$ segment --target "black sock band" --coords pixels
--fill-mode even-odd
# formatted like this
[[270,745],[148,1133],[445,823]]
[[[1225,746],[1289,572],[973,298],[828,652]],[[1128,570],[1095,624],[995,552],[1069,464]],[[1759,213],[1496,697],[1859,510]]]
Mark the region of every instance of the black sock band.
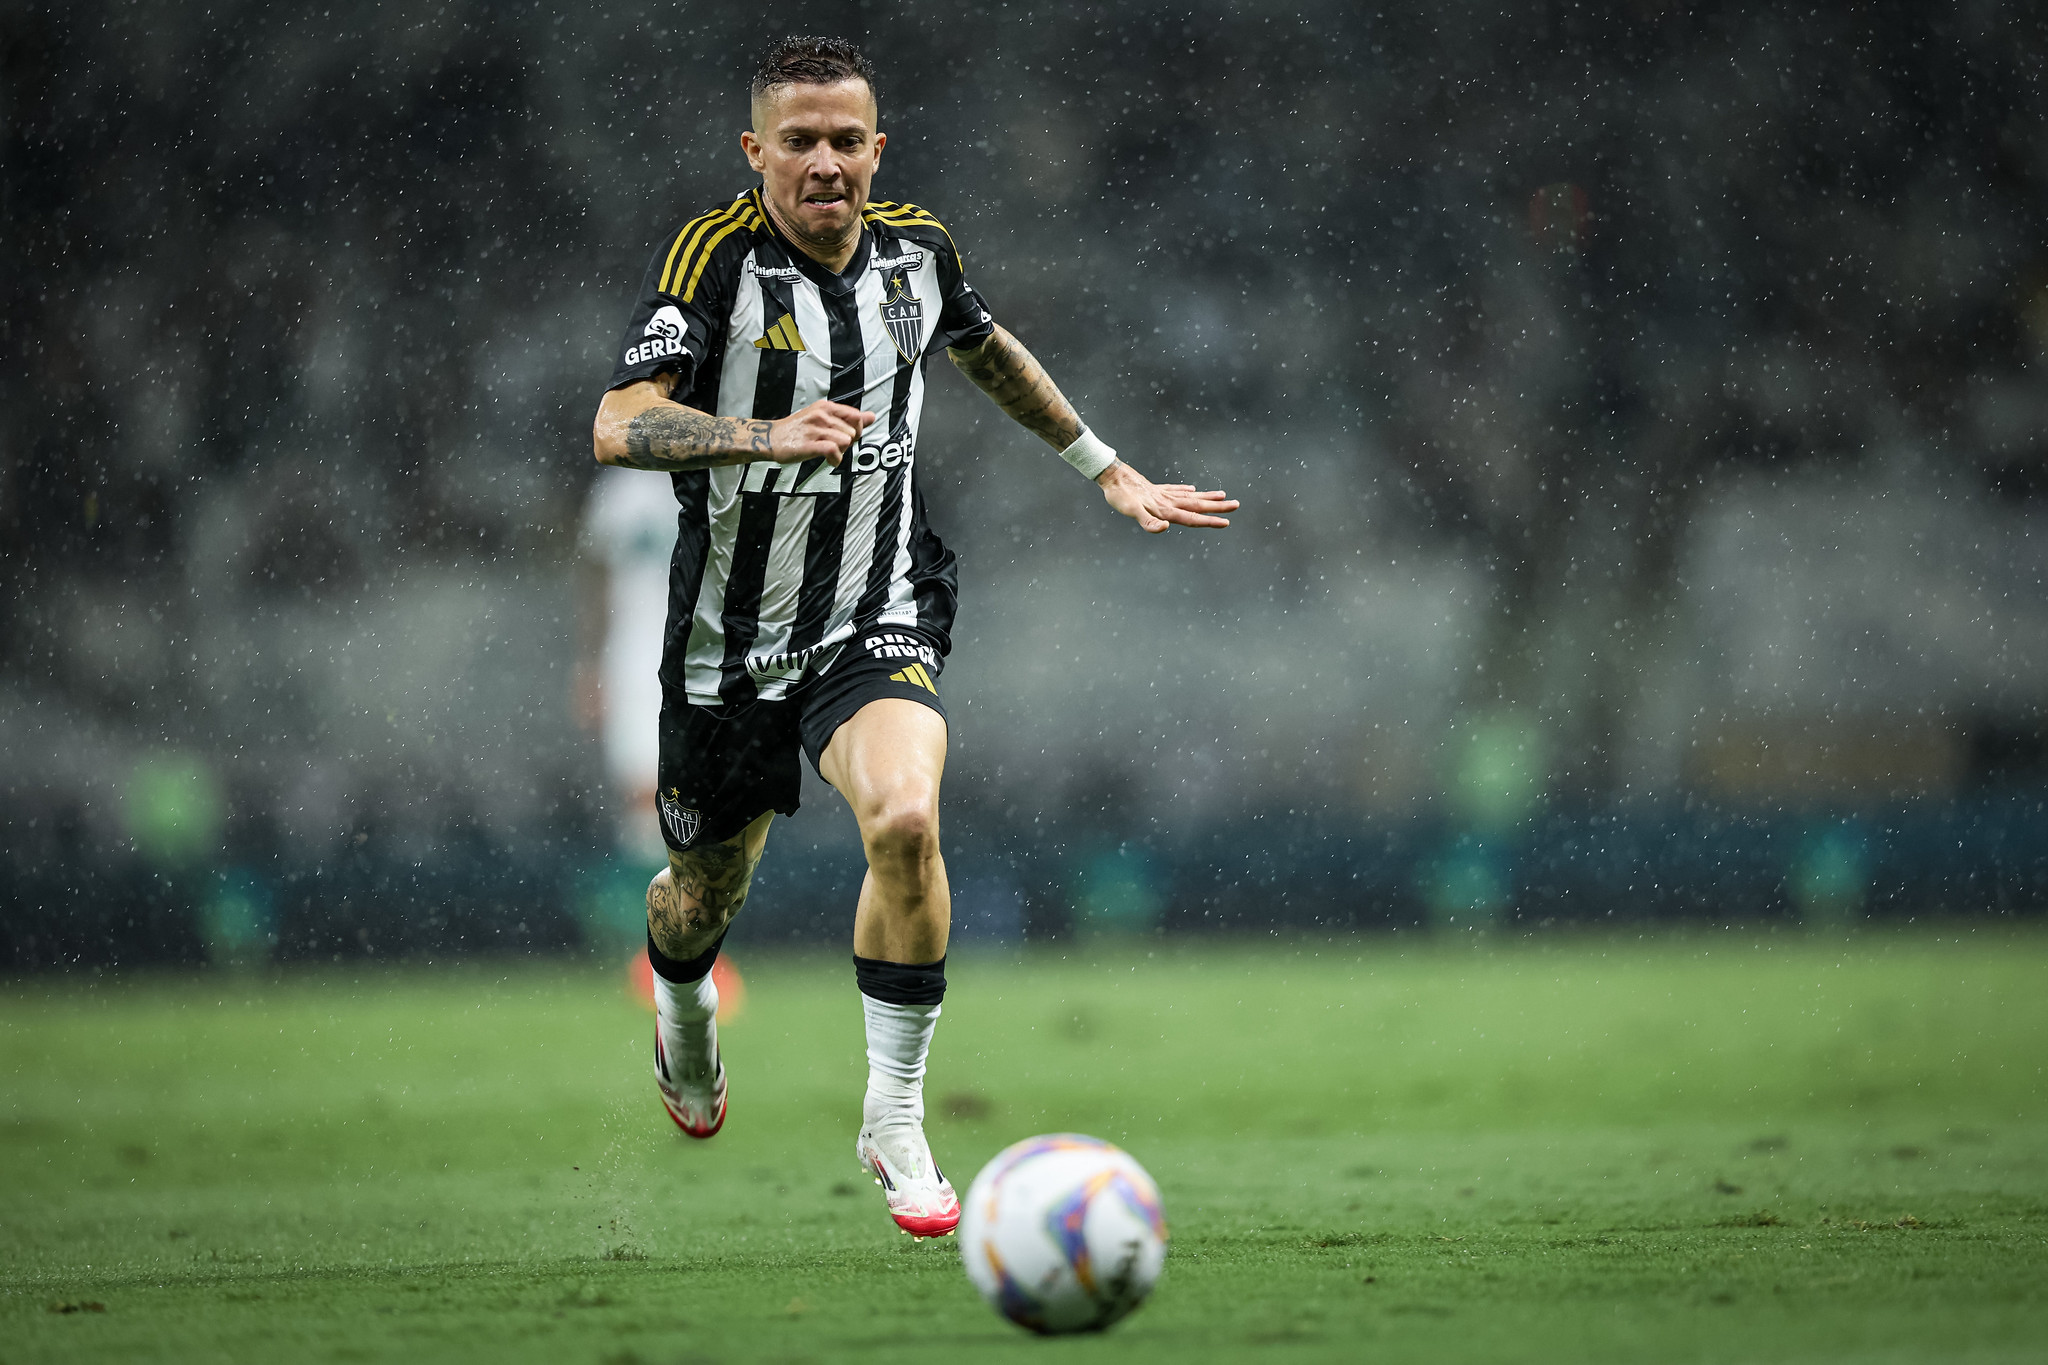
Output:
[[858,988],[862,994],[880,1002],[903,1005],[936,1005],[942,1002],[946,988],[944,956],[936,962],[925,964],[904,964],[862,957],[856,954],[853,958]]
[[647,952],[654,973],[673,984],[691,984],[700,980],[711,971],[725,936],[722,931],[718,938],[705,952],[694,958],[686,960],[671,959],[660,951],[649,934]]

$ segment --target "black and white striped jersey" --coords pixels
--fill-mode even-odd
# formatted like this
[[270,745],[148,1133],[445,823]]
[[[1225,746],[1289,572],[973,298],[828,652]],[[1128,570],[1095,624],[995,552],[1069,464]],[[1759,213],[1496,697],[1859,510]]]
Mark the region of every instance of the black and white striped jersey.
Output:
[[662,668],[664,691],[700,706],[783,699],[800,680],[829,666],[847,639],[873,625],[916,625],[948,640],[956,601],[955,558],[930,529],[915,476],[926,358],[947,347],[973,346],[994,330],[987,310],[963,277],[963,260],[939,220],[915,205],[881,202],[865,209],[862,240],[847,270],[836,276],[784,241],[753,190],[662,239],[630,320],[610,388],[674,371],[676,401],[715,415],[774,420],[823,397],[877,413],[878,419],[838,467],[821,458],[793,466],[761,462],[673,475],[680,511]]

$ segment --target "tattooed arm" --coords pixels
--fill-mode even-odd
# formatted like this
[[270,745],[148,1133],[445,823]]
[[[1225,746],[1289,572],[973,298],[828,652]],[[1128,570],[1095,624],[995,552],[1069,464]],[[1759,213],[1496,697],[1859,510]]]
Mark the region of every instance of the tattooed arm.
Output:
[[[973,348],[949,350],[951,361],[1005,413],[1062,452],[1082,437],[1086,427],[1049,375],[1016,338],[998,325],[987,339]],[[1220,490],[1198,491],[1188,484],[1155,485],[1120,458],[1095,478],[1113,509],[1136,520],[1142,529],[1156,533],[1172,524],[1222,528],[1230,523],[1214,513],[1233,511],[1240,505]]]
[[681,472],[759,461],[794,463],[823,456],[835,465],[876,415],[823,399],[775,421],[712,416],[671,400],[675,376],[665,374],[607,391],[596,417],[593,436],[595,454],[599,463],[652,471]]
[[989,337],[973,349],[948,351],[951,361],[1005,413],[1060,451],[1080,438],[1084,427],[1076,412],[1041,365],[1013,335],[998,325]]
[[772,429],[769,421],[714,417],[682,406],[665,404],[644,409],[628,419],[625,429],[625,454],[607,462],[636,469],[671,472],[710,468],[770,457],[772,450]]

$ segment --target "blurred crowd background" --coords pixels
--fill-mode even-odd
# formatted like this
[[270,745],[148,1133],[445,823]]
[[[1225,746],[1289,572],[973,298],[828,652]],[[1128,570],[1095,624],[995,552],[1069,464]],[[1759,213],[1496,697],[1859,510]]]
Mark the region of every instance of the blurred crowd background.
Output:
[[[919,473],[937,526],[962,557],[962,621],[945,681],[955,721],[944,816],[964,938],[1685,918],[1726,921],[2031,912],[2048,900],[2048,234],[2047,37],[2039,10],[1987,0],[1797,10],[1757,3],[1038,6],[932,2],[715,6],[12,4],[0,5],[0,294],[0,966],[533,949],[630,940],[649,860],[630,837],[576,692],[590,424],[645,258],[673,225],[749,186],[737,143],[753,55],[774,34],[829,31],[862,40],[883,74],[880,197],[915,200],[948,222],[992,311],[1039,354],[1095,427],[1146,473],[1226,488],[1246,503],[1229,532],[1145,537],[954,375],[936,373]],[[860,860],[844,810],[821,786],[774,832],[742,939],[844,939]]]

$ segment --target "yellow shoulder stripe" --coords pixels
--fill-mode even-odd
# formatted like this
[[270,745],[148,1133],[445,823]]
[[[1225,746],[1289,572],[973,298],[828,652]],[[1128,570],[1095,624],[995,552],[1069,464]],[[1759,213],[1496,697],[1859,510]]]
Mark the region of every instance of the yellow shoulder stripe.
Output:
[[866,218],[897,224],[919,222],[940,226],[938,220],[927,211],[913,204],[898,204],[886,201],[881,203],[871,204],[864,214]]
[[702,215],[686,224],[679,234],[666,260],[658,286],[658,292],[668,293],[672,282],[676,277],[675,267],[678,255],[685,252],[686,243],[693,245],[712,225],[729,217],[738,206],[734,205]]
[[676,256],[695,224],[694,220],[679,232],[665,261],[657,292],[666,292],[667,286]]
[[679,234],[665,262],[657,290],[662,293],[676,292],[708,236],[723,227],[752,213],[751,200],[744,196],[725,208],[702,215],[688,223]]
[[964,257],[951,237],[949,230],[933,215],[915,204],[887,201],[870,205],[863,217],[892,226],[930,226],[938,228],[954,251],[957,265],[964,273]]
[[[688,279],[679,292],[685,302],[693,300],[695,290],[718,245],[735,231],[751,231],[762,226],[761,216],[750,207],[734,221],[719,227],[694,255],[694,265],[689,271]],[[678,278],[684,272],[678,268]]]

